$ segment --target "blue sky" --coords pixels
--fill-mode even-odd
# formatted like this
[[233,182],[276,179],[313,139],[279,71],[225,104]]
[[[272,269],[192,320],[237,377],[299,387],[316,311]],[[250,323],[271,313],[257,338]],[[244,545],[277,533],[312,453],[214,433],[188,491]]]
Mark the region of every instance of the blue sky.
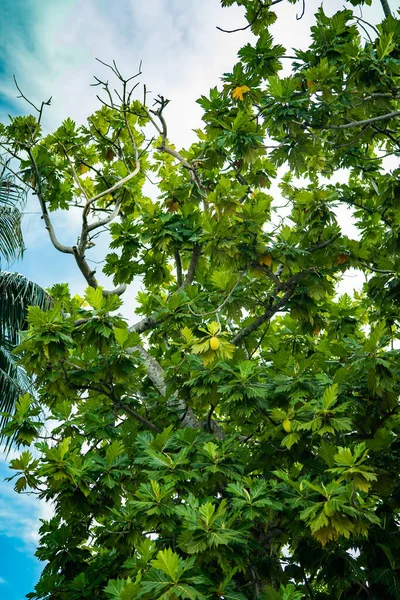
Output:
[[[215,24],[228,29],[243,26],[242,9],[236,8],[222,10],[217,0],[79,0],[3,0],[0,24],[0,120],[5,119],[8,113],[19,114],[27,112],[28,108],[17,96],[12,79],[14,73],[21,87],[30,98],[37,102],[53,97],[52,106],[47,109],[44,119],[44,127],[48,132],[68,116],[80,123],[97,107],[94,89],[89,87],[93,74],[106,77],[104,68],[95,61],[95,56],[107,61],[115,59],[124,73],[133,74],[143,59],[143,80],[156,96],[159,92],[172,100],[168,108],[169,135],[177,147],[187,145],[193,138],[192,130],[200,125],[201,111],[194,100],[217,84],[220,74],[231,69],[237,51],[250,37],[248,31],[230,35],[217,32]],[[34,556],[39,518],[48,518],[52,508],[30,496],[17,496],[12,489],[12,484],[2,481],[9,474],[4,457],[0,457],[0,600],[20,600],[31,590],[40,573],[40,565]],[[18,270],[45,287],[57,282],[69,282],[73,293],[82,293],[85,285],[70,256],[59,254],[51,245],[46,236],[35,199],[31,198],[28,203],[24,224],[26,251],[23,262],[11,266],[9,270]],[[277,41],[287,47],[300,47],[307,44],[307,32],[319,0],[307,0],[305,16],[301,22],[296,22],[295,13],[301,11],[301,2],[295,7],[283,3],[276,8],[280,14],[279,23],[274,29]],[[71,212],[67,216],[55,215],[54,222],[60,241],[69,244],[73,243],[77,233],[77,215]],[[135,293],[140,285],[138,281],[125,297],[124,313],[127,318],[133,319]],[[377,23],[381,18],[380,3],[374,0],[375,8],[363,9],[364,18]],[[325,11],[333,12],[343,5],[336,0],[324,0]],[[105,241],[92,252],[91,259],[96,260],[103,258]]]

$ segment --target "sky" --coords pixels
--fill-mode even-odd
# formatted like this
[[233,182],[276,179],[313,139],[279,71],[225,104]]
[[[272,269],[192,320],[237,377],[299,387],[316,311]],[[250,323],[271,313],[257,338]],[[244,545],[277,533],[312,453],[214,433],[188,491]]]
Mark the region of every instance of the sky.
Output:
[[[54,130],[67,116],[81,123],[98,107],[96,88],[90,87],[94,76],[108,77],[107,71],[95,58],[107,61],[114,59],[124,74],[134,74],[142,60],[142,81],[154,95],[161,94],[171,100],[166,113],[171,141],[178,147],[185,147],[194,139],[193,129],[201,125],[201,109],[194,101],[217,84],[221,74],[232,69],[238,49],[252,38],[248,31],[228,35],[217,30],[216,26],[232,29],[245,25],[242,7],[222,9],[218,0],[52,0],[2,0],[2,18],[0,22],[0,121],[6,120],[8,115],[28,113],[28,107],[18,96],[11,76],[15,75],[21,88],[28,97],[38,104],[52,96],[51,106],[46,109],[43,124],[46,131]],[[51,507],[31,496],[19,496],[12,490],[12,483],[2,480],[10,474],[4,455],[0,456],[0,600],[21,600],[38,579],[41,567],[34,554],[38,539],[39,520],[49,518]],[[37,200],[31,198],[25,210],[24,237],[27,249],[22,262],[10,266],[10,270],[17,270],[44,287],[59,282],[68,282],[73,293],[82,293],[86,284],[76,269],[72,257],[58,253],[49,242],[38,212]],[[276,41],[289,49],[307,46],[309,29],[320,0],[306,0],[306,13],[300,22],[295,19],[302,9],[301,0],[294,6],[285,2],[276,6],[279,21],[271,28]],[[77,229],[77,214],[72,212],[66,217],[55,214],[54,223],[60,242],[70,245],[75,241]],[[135,282],[124,299],[124,316],[133,321],[134,298],[141,282]],[[382,19],[380,1],[373,0],[373,6],[363,8],[362,18],[375,23]],[[330,14],[342,7],[343,1],[325,0],[323,9]],[[344,284],[348,290],[360,285],[360,278],[353,273]],[[103,243],[89,256],[93,260],[101,260]],[[113,286],[99,272],[99,281],[109,287]],[[343,214],[343,220],[352,225],[348,215]]]

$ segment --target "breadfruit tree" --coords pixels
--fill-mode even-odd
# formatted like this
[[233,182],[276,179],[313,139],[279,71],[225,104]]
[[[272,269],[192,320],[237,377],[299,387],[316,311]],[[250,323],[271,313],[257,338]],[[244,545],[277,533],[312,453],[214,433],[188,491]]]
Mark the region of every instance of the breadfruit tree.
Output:
[[[149,99],[140,72],[132,77],[120,72],[117,63],[101,66],[106,74],[96,79],[102,104],[82,127],[67,118],[55,132],[43,135],[40,121],[47,102],[37,106],[34,115],[17,117],[1,127],[1,146],[13,159],[10,166],[36,197],[53,246],[73,260],[89,286],[83,299],[59,281],[52,289],[53,306],[47,313],[34,306],[29,313],[30,326],[19,349],[21,363],[36,385],[37,397],[23,395],[4,433],[16,437],[22,454],[11,462],[17,492],[29,491],[53,503],[55,517],[42,524],[37,555],[44,563],[43,574],[30,599],[245,599],[295,600],[399,598],[400,421],[399,416],[400,181],[400,22],[382,0],[384,21],[375,27],[359,16],[359,7],[373,0],[353,0],[331,17],[319,8],[308,49],[292,50],[275,43],[268,28],[276,21],[275,6],[284,0],[222,0],[223,6],[242,5],[255,40],[239,50],[238,61],[217,86],[199,99],[204,121],[191,147],[177,150],[168,132],[168,101],[163,95]],[[91,247],[107,228],[112,240],[105,254],[104,272],[114,281],[108,290],[100,288],[90,258]],[[77,241],[54,229],[51,211],[81,210],[81,232]],[[139,277],[143,286],[129,324],[118,313],[126,286]],[[361,293],[337,295],[337,285],[349,270],[366,275]],[[280,76],[282,63],[291,65],[290,75]],[[350,220],[352,235],[342,229]]]

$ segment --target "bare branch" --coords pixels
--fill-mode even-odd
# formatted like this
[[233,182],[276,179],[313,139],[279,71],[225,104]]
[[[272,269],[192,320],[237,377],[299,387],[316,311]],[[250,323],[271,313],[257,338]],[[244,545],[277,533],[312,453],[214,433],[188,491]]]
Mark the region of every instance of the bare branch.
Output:
[[[353,18],[357,20],[359,22],[363,23],[368,26],[371,27],[376,34],[379,35],[379,30],[373,25],[359,16],[353,15]],[[368,33],[367,34],[372,44],[372,40],[370,37]],[[364,31],[366,31],[364,27]]]
[[103,290],[102,293],[104,297],[113,296],[111,295],[116,295],[120,296],[121,295],[126,291],[127,287],[127,285],[126,284],[122,284],[113,290]]
[[381,219],[389,228],[393,228],[393,224],[388,221],[382,214],[380,214],[378,210],[373,210],[370,208],[366,206],[351,199],[344,198],[340,198],[340,201],[360,209],[366,211],[368,214],[373,215],[377,213],[379,214]]
[[76,262],[81,272],[89,286],[95,289],[98,287],[98,282],[95,276],[96,271],[91,269],[84,256],[75,245],[73,248],[73,253]]
[[38,120],[38,125],[39,123],[40,125],[43,112],[44,106],[50,106],[52,98],[51,96],[47,101],[42,101],[41,104],[40,108],[39,108],[23,94],[23,93],[17,82],[15,75],[13,75],[13,79],[16,87],[20,94],[21,95],[17,97],[23,99],[30,105],[35,109],[35,111],[39,113]]
[[163,319],[158,319],[153,316],[149,316],[144,318],[140,321],[130,327],[128,331],[135,333],[143,333],[152,329],[160,323],[166,319],[166,317],[162,318]]
[[121,205],[121,201],[117,201],[114,210],[108,215],[102,219],[100,219],[88,225],[87,226],[87,231],[90,232],[98,228],[106,225],[116,218],[119,213]]
[[299,17],[296,13],[296,20],[301,20],[303,17],[305,13],[306,7],[306,5],[305,0],[303,0],[302,11],[302,12]]
[[[148,116],[155,127],[162,137],[162,143],[157,149],[162,152],[164,152],[175,158],[189,171],[191,179],[197,186],[201,193],[203,187],[197,171],[196,167],[188,162],[181,154],[167,145],[167,125],[162,112],[167,105],[169,101],[160,96],[160,100],[156,101],[162,106],[156,111],[150,110],[146,110]],[[161,130],[157,125],[151,115],[151,113],[157,116],[161,123]]]
[[340,130],[357,127],[362,127],[376,122],[383,121],[400,116],[400,110],[389,113],[368,119],[339,125],[335,125],[327,126],[320,129],[324,130]]
[[135,170],[106,190],[98,194],[90,199],[89,203],[91,204],[94,202],[107,195],[111,195],[115,191],[127,183],[131,179],[138,174],[140,169],[140,165],[136,165]]
[[29,156],[34,170],[36,182],[35,189],[40,205],[42,213],[42,217],[44,221],[49,234],[50,239],[54,247],[58,250],[63,253],[70,254],[74,254],[73,248],[62,244],[58,240],[55,231],[48,213],[47,207],[42,195],[42,189],[39,170],[33,155],[31,148],[27,148],[27,152]]
[[373,272],[379,273],[382,274],[392,275],[396,273],[395,271],[379,269],[371,266],[361,261],[360,260],[360,264],[367,269]]
[[289,289],[286,293],[278,302],[267,308],[265,312],[240,331],[231,341],[232,344],[237,345],[249,335],[258,329],[262,325],[271,319],[273,315],[283,308],[293,293],[294,289]]
[[138,352],[146,366],[148,376],[154,385],[158,390],[162,396],[166,396],[166,386],[164,376],[164,372],[162,368],[158,362],[150,355],[148,351],[144,349],[142,345],[138,345],[126,350],[130,355],[134,352]]
[[[164,371],[161,366],[140,344],[127,350],[128,353],[138,352],[142,359],[147,369],[147,374],[149,378],[162,395],[166,396],[167,391]],[[185,401],[176,394],[167,400],[168,407],[178,413],[183,413],[181,420],[182,427],[200,428],[201,424],[194,413],[191,407],[188,406]]]

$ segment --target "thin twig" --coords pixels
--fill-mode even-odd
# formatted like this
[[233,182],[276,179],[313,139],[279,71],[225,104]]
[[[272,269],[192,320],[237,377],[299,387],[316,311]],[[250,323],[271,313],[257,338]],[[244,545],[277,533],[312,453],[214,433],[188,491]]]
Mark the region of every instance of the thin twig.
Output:
[[244,31],[250,28],[256,21],[264,8],[268,8],[268,5],[264,5],[261,1],[260,6],[255,15],[253,19],[249,22],[247,26],[241,28],[237,28],[232,30],[227,30],[217,26],[216,27],[219,31],[230,34],[235,33],[240,31]]
[[243,276],[246,272],[248,270],[244,270],[240,275],[237,281],[223,301],[216,309],[203,313],[197,313],[195,312],[188,306],[190,312],[195,316],[199,317],[203,317],[220,312],[229,300],[239,284]]
[[302,11],[301,15],[299,17],[296,13],[296,20],[301,20],[303,17],[305,13],[306,7],[306,5],[305,0],[303,0]]

